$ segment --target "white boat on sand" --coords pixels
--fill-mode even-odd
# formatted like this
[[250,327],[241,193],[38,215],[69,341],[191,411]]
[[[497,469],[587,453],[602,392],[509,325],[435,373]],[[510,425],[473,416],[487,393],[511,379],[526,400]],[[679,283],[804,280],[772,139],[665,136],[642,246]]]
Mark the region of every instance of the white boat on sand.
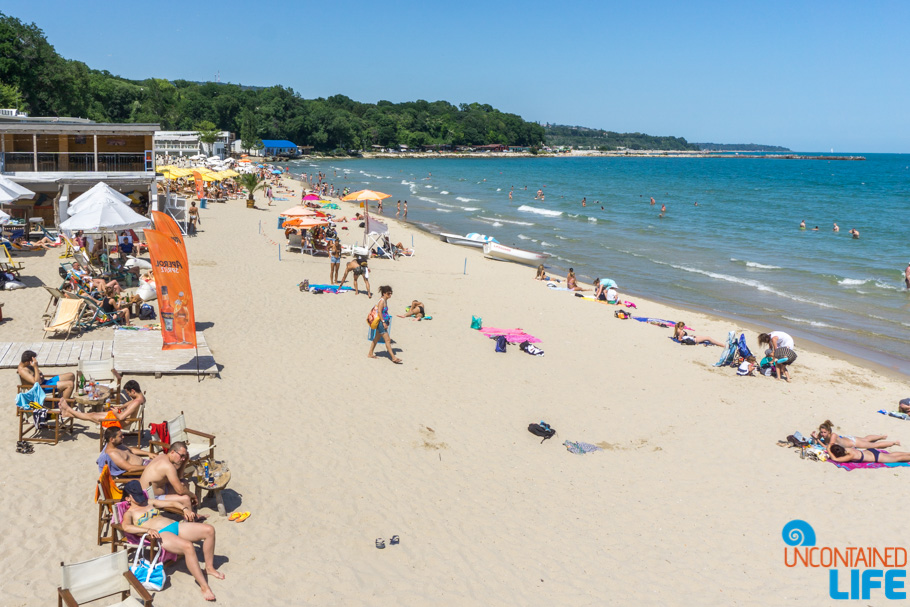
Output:
[[519,248],[506,246],[499,243],[489,242],[483,245],[484,255],[497,260],[510,261],[525,264],[533,265],[542,263],[551,255],[547,253],[529,251]]
[[494,237],[484,235],[475,233],[471,233],[464,236],[446,233],[440,233],[439,235],[440,239],[452,244],[482,248],[486,242],[497,242]]

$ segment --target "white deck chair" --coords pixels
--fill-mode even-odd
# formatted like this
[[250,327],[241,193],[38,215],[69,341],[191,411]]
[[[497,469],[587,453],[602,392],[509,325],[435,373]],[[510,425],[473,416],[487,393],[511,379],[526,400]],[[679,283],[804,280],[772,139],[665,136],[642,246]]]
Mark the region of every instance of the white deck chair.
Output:
[[293,249],[300,251],[302,250],[302,237],[300,234],[292,233],[288,236],[288,241],[286,245],[286,250],[289,251]]
[[102,386],[109,388],[113,394],[115,394],[119,404],[121,396],[121,376],[115,372],[115,362],[113,356],[108,358],[99,360],[87,360],[79,358],[77,365],[77,380],[81,377],[86,383],[93,381]]
[[[195,430],[186,427],[185,418],[182,411],[178,417],[168,421],[168,430],[171,442],[183,441],[187,444],[188,456],[189,459],[194,459],[204,455],[214,460],[215,436]],[[152,441],[149,446],[156,446],[161,447],[168,446],[156,441]]]
[[[117,594],[121,594],[121,601],[110,607],[143,606],[151,607],[153,598],[130,571],[127,551],[124,550],[85,561],[68,565],[61,562],[62,583],[58,590],[58,602],[67,606],[80,605]],[[135,591],[138,597],[131,596],[131,588]]]

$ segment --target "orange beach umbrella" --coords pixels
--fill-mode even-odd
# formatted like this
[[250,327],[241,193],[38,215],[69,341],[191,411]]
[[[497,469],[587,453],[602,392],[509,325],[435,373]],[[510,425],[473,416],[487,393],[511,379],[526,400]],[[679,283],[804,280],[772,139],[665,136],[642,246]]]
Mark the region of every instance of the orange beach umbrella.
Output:
[[342,198],[343,201],[360,201],[381,200],[392,197],[390,196],[392,195],[370,190],[361,190],[347,195]]
[[329,222],[326,219],[317,217],[295,217],[290,219],[289,219],[282,224],[282,227],[299,227],[308,229],[319,226],[328,225]]

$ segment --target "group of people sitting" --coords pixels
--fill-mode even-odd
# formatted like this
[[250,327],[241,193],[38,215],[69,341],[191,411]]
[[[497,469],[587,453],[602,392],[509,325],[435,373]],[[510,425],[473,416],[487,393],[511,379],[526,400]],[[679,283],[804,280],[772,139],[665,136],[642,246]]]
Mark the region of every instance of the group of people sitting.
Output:
[[[70,399],[75,387],[75,374],[69,373],[48,377],[41,372],[35,351],[25,351],[16,372],[24,384],[39,384],[47,390],[55,390],[60,394],[59,407],[62,416],[75,418],[98,425],[103,432],[105,446],[96,461],[100,473],[106,465],[112,477],[137,477],[122,486],[124,498],[131,505],[124,514],[121,523],[125,532],[159,539],[164,550],[185,557],[186,566],[199,585],[205,600],[214,600],[215,596],[206,577],[225,578],[214,566],[215,528],[202,522],[196,512],[197,500],[182,480],[188,459],[187,445],[179,441],[170,444],[167,452],[156,453],[124,445],[123,424],[136,416],[146,399],[137,380],[129,380],[122,386],[125,399],[116,394],[109,410],[105,412],[83,412],[72,406]],[[202,542],[205,570],[201,569],[193,542]],[[173,520],[162,515],[166,508],[168,513],[179,514],[183,520]]]
[[[122,288],[118,281],[100,277],[94,277],[82,268],[78,262],[74,262],[71,269],[67,275],[67,280],[61,288],[65,291],[71,291],[93,300],[101,309],[104,313],[112,317],[120,324],[129,324],[131,315],[130,308],[132,304],[142,303],[142,299],[139,295],[135,294],[128,298],[121,297]],[[138,268],[134,268],[137,278],[139,273]]]

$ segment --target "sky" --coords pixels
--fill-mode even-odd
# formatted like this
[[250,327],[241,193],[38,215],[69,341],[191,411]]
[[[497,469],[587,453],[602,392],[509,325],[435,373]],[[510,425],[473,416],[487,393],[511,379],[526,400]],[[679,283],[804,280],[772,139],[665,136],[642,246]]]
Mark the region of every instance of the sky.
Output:
[[264,86],[281,84],[308,98],[343,94],[361,102],[425,100],[486,103],[527,120],[687,138],[691,142],[756,143],[785,146],[797,151],[910,153],[910,34],[910,3],[902,1],[674,2],[553,2],[523,1],[393,2],[305,1],[133,2],[5,0],[0,10],[23,21],[37,23],[60,54],[123,77],[210,80]]

